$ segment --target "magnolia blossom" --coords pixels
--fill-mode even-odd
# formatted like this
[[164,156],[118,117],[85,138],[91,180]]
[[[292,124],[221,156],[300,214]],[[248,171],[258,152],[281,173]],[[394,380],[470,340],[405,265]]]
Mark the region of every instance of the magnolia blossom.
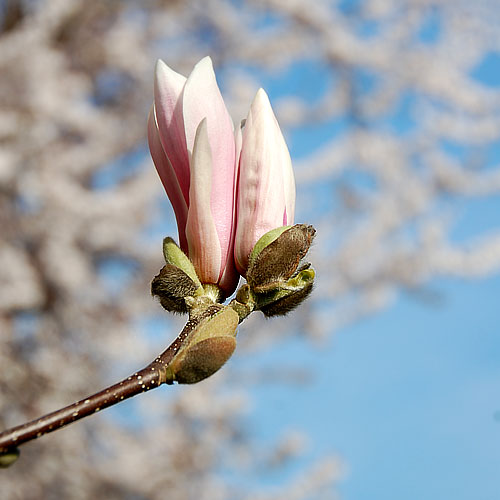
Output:
[[256,242],[267,232],[278,227],[293,224],[295,201],[295,184],[290,155],[278,123],[275,117],[267,95],[261,88],[255,96],[243,129],[242,136],[237,137],[238,150],[240,143],[237,200],[237,217],[234,255],[237,269],[244,277],[248,266],[248,258]]
[[[234,266],[245,277],[250,252],[259,238],[272,229],[293,223],[295,195],[295,185],[289,152],[265,92],[260,88],[251,106],[243,131],[238,129],[235,140],[232,122],[219,91],[210,58],[205,56],[194,68],[188,78],[176,73],[162,61],[158,61],[155,74],[154,103],[148,119],[148,137],[151,154],[157,170],[174,210],[178,225],[180,246],[192,262],[201,282],[217,284],[229,296],[235,289],[239,277]],[[235,196],[236,171],[238,173],[237,188]]]
[[205,56],[195,67],[187,79],[171,69],[159,59],[155,71],[154,104],[148,119],[148,138],[151,154],[157,170],[174,210],[178,226],[180,247],[190,258],[202,283],[211,283],[219,285],[227,295],[233,292],[239,278],[234,268],[233,249],[235,165],[235,144],[232,121],[228,113],[218,87],[210,58]]

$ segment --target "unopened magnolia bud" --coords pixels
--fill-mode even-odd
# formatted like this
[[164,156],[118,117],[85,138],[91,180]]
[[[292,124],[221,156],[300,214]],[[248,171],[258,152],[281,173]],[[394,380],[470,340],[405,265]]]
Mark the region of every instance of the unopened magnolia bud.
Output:
[[237,159],[233,124],[218,87],[211,59],[205,56],[195,67],[187,79],[167,66],[163,61],[158,61],[155,72],[154,105],[148,120],[148,140],[153,160],[176,215],[181,248],[185,251],[193,263],[197,273],[202,282],[216,285],[223,290],[225,296],[231,295],[236,288],[239,277],[234,268],[233,249],[234,237],[235,179]]
[[293,224],[295,207],[295,184],[290,154],[267,95],[261,88],[257,93],[250,109],[243,130],[237,132],[237,149],[239,153],[236,210],[236,229],[234,241],[234,253],[236,268],[245,279],[249,265],[249,256],[259,239],[263,234],[280,226],[289,226]]
[[250,256],[248,269],[246,277],[248,283],[253,291],[257,293],[263,293],[285,282],[297,272],[300,262],[308,252],[316,231],[311,225],[298,224],[291,227],[278,228],[267,233],[257,242]]
[[227,306],[221,306],[212,316],[201,321],[193,331],[183,343],[175,357],[168,366],[168,379],[184,384],[196,383],[208,377],[220,369],[232,355],[236,346],[236,332],[239,321],[239,316],[233,309]]

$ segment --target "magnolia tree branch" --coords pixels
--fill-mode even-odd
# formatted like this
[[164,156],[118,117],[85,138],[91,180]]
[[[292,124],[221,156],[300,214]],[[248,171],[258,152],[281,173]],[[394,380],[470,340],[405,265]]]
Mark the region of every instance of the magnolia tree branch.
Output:
[[134,396],[164,384],[180,383],[193,384],[205,379],[220,369],[235,351],[237,326],[252,312],[260,310],[267,316],[284,315],[299,305],[312,291],[315,274],[309,263],[302,262],[315,235],[314,227],[303,224],[274,229],[263,235],[256,244],[251,254],[246,276],[248,283],[241,286],[233,300],[227,306],[217,302],[224,297],[215,284],[200,284],[191,262],[171,238],[164,239],[164,252],[166,264],[152,282],[152,292],[167,311],[189,312],[189,319],[182,331],[168,348],[144,368],[123,380],[77,402],[27,423],[12,428],[0,433],[0,467],[8,467],[18,458],[18,446]]
[[1,464],[1,455],[10,455],[19,445],[38,438],[45,434],[52,432],[81,419],[136,395],[157,387],[164,383],[173,383],[172,377],[168,372],[167,367],[174,357],[180,346],[207,315],[198,316],[195,320],[189,320],[179,335],[168,348],[144,368],[123,380],[79,401],[27,423],[8,429],[0,433],[0,466]]

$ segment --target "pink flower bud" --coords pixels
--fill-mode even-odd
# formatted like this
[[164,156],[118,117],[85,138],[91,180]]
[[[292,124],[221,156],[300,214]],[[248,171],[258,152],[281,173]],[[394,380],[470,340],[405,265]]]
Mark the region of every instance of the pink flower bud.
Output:
[[236,230],[234,255],[237,270],[245,277],[249,256],[256,242],[267,232],[281,226],[293,224],[295,201],[295,182],[289,152],[265,91],[261,88],[257,93],[252,104],[242,132],[237,188],[237,201]]
[[233,292],[239,278],[234,268],[233,249],[235,162],[235,144],[232,122],[218,88],[210,57],[205,57],[195,67],[187,79],[171,69],[160,59],[156,65],[154,95],[154,105],[148,120],[148,137],[151,154],[157,170],[174,210],[178,226],[180,247],[190,258],[202,283],[218,284],[227,295]]

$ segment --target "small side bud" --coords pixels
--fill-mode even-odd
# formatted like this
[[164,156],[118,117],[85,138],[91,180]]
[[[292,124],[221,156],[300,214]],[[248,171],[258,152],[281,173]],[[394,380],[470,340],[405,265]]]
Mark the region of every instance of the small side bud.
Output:
[[151,291],[153,295],[158,297],[162,306],[169,312],[186,313],[190,310],[190,298],[204,294],[204,290],[192,263],[171,237],[168,237],[163,240],[163,252],[166,264],[160,271],[160,272],[153,280],[151,284]]
[[237,292],[235,299],[232,300],[229,305],[232,308],[236,311],[239,317],[239,322],[242,322],[255,308],[255,303],[253,294],[248,284],[243,284]]
[[196,285],[193,281],[184,271],[172,264],[167,264],[161,269],[159,274],[154,278],[151,284],[151,293],[159,298],[161,305],[169,312],[185,313],[189,312],[185,298],[194,296],[198,289]]
[[200,323],[185,341],[167,368],[172,381],[184,384],[191,384],[196,383],[208,377],[220,369],[232,355],[236,346],[236,333],[239,320],[239,316],[231,307],[222,306],[214,315]]
[[0,468],[5,468],[10,467],[13,463],[17,461],[18,458],[20,453],[18,448],[14,448],[7,451],[0,453]]
[[291,227],[278,228],[267,233],[257,242],[251,254],[246,277],[248,283],[253,291],[257,293],[262,293],[276,287],[278,283],[284,283],[297,272],[300,262],[308,252],[316,231],[312,226],[304,224],[298,224]]
[[248,284],[243,284],[238,290],[236,296],[236,300],[242,304],[246,304],[250,302],[251,300],[251,296],[252,296],[250,288]]
[[[300,283],[295,285],[294,290],[280,289],[276,294],[278,298],[275,299],[266,305],[261,306],[260,309],[266,317],[280,316],[288,314],[303,302],[311,293],[313,289],[314,279],[314,272],[311,268],[302,272],[298,276]],[[295,279],[289,281],[294,281]]]

